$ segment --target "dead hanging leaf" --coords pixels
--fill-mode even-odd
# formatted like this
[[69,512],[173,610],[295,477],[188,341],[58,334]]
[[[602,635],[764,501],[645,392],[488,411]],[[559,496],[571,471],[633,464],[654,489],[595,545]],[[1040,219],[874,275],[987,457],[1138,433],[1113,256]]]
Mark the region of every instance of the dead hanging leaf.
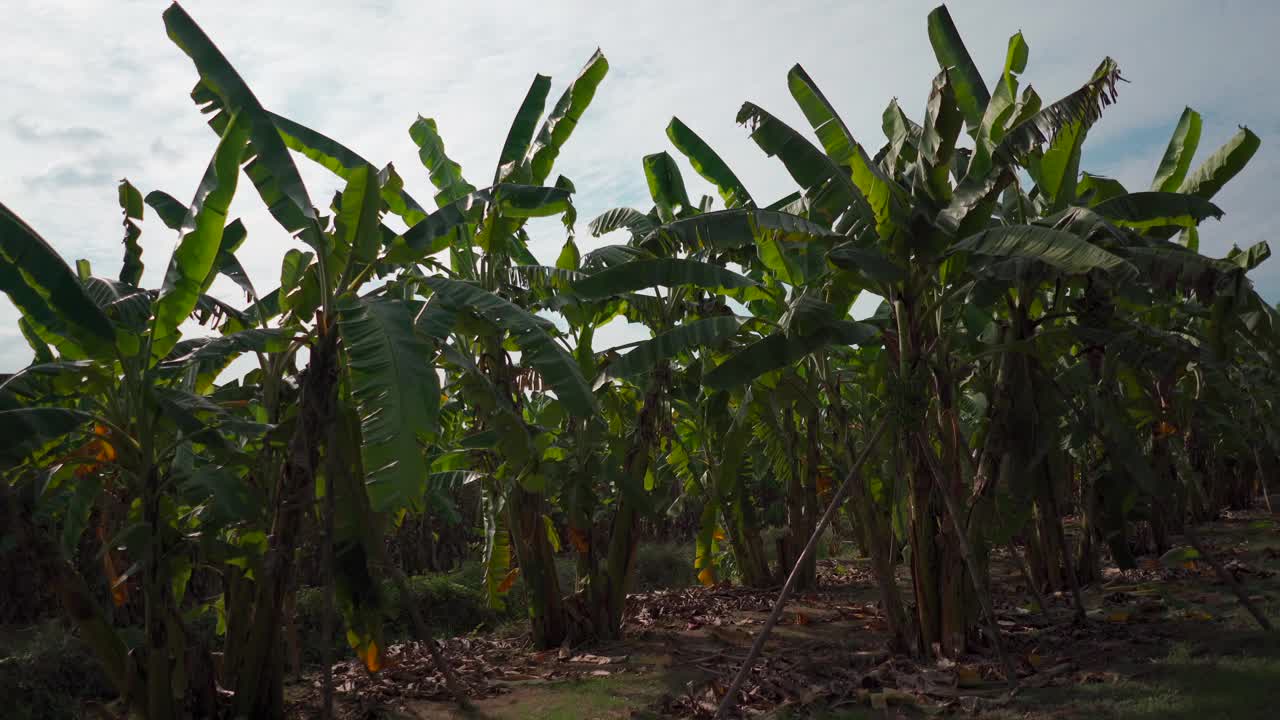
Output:
[[584,554],[588,553],[590,546],[588,538],[584,532],[578,528],[571,526],[568,529],[568,533],[571,543],[580,554]]
[[367,671],[374,674],[383,668],[383,663],[379,648],[375,642],[371,641],[364,647],[356,650]]
[[74,453],[81,457],[91,458],[92,462],[84,463],[75,469],[74,476],[78,478],[83,478],[97,471],[102,463],[115,461],[117,454],[109,439],[110,429],[100,424],[94,424],[94,438]]
[[726,537],[725,531],[721,528],[716,528],[712,536],[715,541],[725,541]]
[[816,482],[816,488],[820,496],[821,495],[826,495],[830,493],[832,486],[832,480],[831,476],[825,473],[817,475]]
[[1170,423],[1162,420],[1155,426],[1154,434],[1157,439],[1162,439],[1174,434],[1177,433],[1177,427]]
[[128,600],[127,578],[121,577],[118,573],[109,548],[103,555],[104,573],[108,581],[113,603],[117,607],[123,606]]
[[505,593],[509,591],[519,575],[520,567],[514,567],[509,570],[507,575],[499,585],[497,589],[497,593]]
[[713,568],[708,566],[702,569],[698,574],[698,580],[705,586],[709,587],[715,584],[716,580]]
[[977,668],[970,666],[959,666],[956,671],[957,686],[967,688],[980,686],[983,681],[980,673]]

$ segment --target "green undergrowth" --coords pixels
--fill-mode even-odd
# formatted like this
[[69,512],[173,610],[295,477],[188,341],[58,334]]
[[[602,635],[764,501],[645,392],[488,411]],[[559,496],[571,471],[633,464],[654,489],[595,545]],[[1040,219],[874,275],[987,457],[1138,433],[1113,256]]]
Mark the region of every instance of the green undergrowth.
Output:
[[[514,634],[524,632],[528,605],[523,583],[517,581],[503,600],[501,608],[490,607],[484,592],[484,568],[479,561],[469,560],[453,572],[409,577],[409,586],[431,635],[438,637],[493,633]],[[692,568],[691,548],[674,544],[640,544],[633,590],[637,591],[684,587],[695,584],[696,576]],[[311,664],[320,662],[323,647],[321,635],[323,596],[320,588],[303,588],[298,591],[296,614],[303,664]],[[383,581],[382,588],[388,613],[384,630],[388,643],[400,642],[415,637],[412,621],[397,587],[391,581]],[[574,559],[565,553],[555,559],[562,591],[569,593],[575,585]],[[340,629],[332,639],[336,657],[344,657],[348,647]]]
[[96,660],[80,640],[68,632],[63,622],[57,620],[22,629],[0,628],[0,697],[3,701],[0,716],[8,720],[51,720],[80,717],[82,702],[96,700],[108,702],[115,694]]

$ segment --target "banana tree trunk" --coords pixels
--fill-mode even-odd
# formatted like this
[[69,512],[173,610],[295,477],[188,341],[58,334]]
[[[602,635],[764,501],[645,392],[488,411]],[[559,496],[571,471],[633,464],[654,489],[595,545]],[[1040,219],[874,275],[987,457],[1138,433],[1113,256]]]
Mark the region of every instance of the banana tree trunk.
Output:
[[297,423],[289,442],[280,479],[275,492],[275,509],[270,544],[254,589],[252,623],[247,632],[244,651],[238,654],[233,680],[236,692],[235,705],[237,714],[258,718],[277,718],[283,715],[283,660],[281,631],[285,598],[295,563],[295,552],[301,533],[302,522],[314,499],[320,439],[326,437],[328,424],[335,418],[337,372],[336,359],[336,333],[327,333],[314,347],[300,387]]
[[748,495],[745,487],[740,480],[735,480],[732,499],[721,499],[721,512],[739,573],[743,584],[752,587],[767,587],[772,584],[773,578],[764,549],[764,544],[754,505]]
[[532,492],[518,486],[507,501],[508,519],[512,545],[516,553],[528,598],[530,626],[534,645],[541,650],[561,645],[566,636],[566,617],[554,560],[554,553],[548,537],[544,517],[545,498],[542,493]]

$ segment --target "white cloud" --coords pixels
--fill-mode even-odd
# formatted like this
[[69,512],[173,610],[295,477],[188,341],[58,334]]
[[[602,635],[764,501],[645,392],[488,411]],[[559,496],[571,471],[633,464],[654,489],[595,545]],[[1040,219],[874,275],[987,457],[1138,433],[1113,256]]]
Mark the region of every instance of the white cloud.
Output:
[[[790,192],[793,184],[779,165],[761,154],[733,119],[742,101],[752,100],[797,126],[805,125],[786,89],[785,73],[800,61],[868,145],[881,143],[880,114],[891,96],[918,117],[937,69],[925,32],[926,2],[883,4],[838,2],[440,3],[383,1],[372,7],[333,2],[281,3],[199,0],[185,6],[247,79],[265,105],[344,142],[377,163],[394,161],[415,196],[427,201],[432,193],[406,129],[417,114],[436,118],[450,153],[477,186],[488,182],[511,117],[536,71],[554,76],[553,99],[598,45],[610,59],[611,72],[555,169],[576,181],[582,224],[600,210],[620,203],[647,205],[640,157],[669,148],[663,129],[675,113],[723,155],[756,196],[770,200]],[[158,3],[20,2],[8,8],[0,51],[0,90],[8,115],[0,119],[0,152],[6,159],[0,197],[70,259],[89,256],[99,274],[113,274],[121,255],[114,182],[125,175],[142,190],[163,189],[186,201],[198,182],[216,141],[187,96],[197,77],[188,59],[165,36]],[[1084,166],[1139,187],[1149,181],[1172,124],[1187,103],[1206,115],[1202,157],[1244,122],[1264,137],[1263,148],[1248,170],[1218,198],[1228,219],[1204,232],[1207,251],[1263,239],[1273,181],[1280,179],[1280,156],[1268,138],[1280,132],[1280,99],[1270,91],[1271,31],[1280,12],[1268,7],[1189,2],[1149,4],[1090,1],[1055,6],[993,1],[952,3],[952,15],[989,82],[1002,67],[1006,38],[1021,28],[1032,50],[1027,80],[1047,99],[1079,86],[1106,53],[1114,55],[1130,80],[1096,131]],[[269,218],[246,182],[233,207],[251,230],[241,261],[263,289],[276,285],[280,258],[293,243]],[[176,237],[149,216],[143,239],[147,283],[158,284]],[[338,184],[324,171],[300,159],[315,204],[325,206]],[[551,259],[563,240],[557,221],[534,224],[536,254]],[[30,355],[20,341],[0,346],[0,370],[21,366]],[[1263,269],[1258,279],[1273,301],[1280,295],[1280,272]],[[13,328],[15,313],[0,299],[0,328]],[[691,191],[710,190],[685,166]]]

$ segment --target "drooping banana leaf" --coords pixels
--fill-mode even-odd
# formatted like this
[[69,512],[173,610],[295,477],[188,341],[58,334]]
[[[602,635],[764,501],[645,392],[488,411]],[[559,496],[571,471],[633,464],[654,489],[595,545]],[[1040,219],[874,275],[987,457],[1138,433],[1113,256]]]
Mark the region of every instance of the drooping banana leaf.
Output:
[[660,362],[697,347],[712,346],[737,333],[744,319],[734,316],[718,316],[685,323],[639,344],[604,369],[610,377],[628,377],[650,371]]
[[34,407],[0,411],[0,467],[7,468],[21,462],[33,452],[87,424],[92,420],[92,416],[82,411],[64,408]]
[[1194,195],[1210,200],[1221,188],[1243,169],[1260,147],[1260,138],[1247,128],[1242,127],[1232,138],[1185,178],[1178,190],[1182,193]]
[[436,211],[395,239],[386,256],[390,262],[414,262],[427,255],[439,252],[465,239],[469,243],[470,237],[467,231],[491,213],[499,217],[520,219],[549,216],[565,212],[570,206],[570,194],[566,189],[538,186],[505,184],[497,185],[474,192]]
[[[315,213],[304,183],[272,118],[226,58],[181,6],[175,3],[162,13],[168,35],[194,63],[202,81],[193,93],[193,100],[208,105],[207,110],[216,112],[210,123],[220,135],[225,135],[225,127],[234,115],[246,127],[253,158],[246,170],[273,216],[290,232],[297,232],[315,223]],[[322,241],[312,232],[303,239],[318,244]]]
[[620,207],[606,211],[591,221],[588,226],[589,230],[595,238],[619,229],[626,229],[634,235],[645,236],[659,225],[654,218],[628,207]]
[[755,281],[717,265],[683,258],[656,258],[635,260],[610,267],[587,277],[574,284],[573,291],[584,298],[601,298],[653,287],[692,286],[712,290],[744,288],[758,285]]
[[745,103],[738,113],[737,122],[747,127],[754,142],[770,156],[779,159],[802,190],[804,199],[809,209],[809,217],[816,222],[840,227],[857,219],[875,220],[869,205],[854,184],[849,173],[792,128],[752,103]]
[[1207,218],[1221,219],[1223,211],[1206,199],[1193,195],[1169,192],[1138,192],[1111,198],[1092,206],[1094,211],[1121,226],[1142,230],[1155,227],[1174,226],[1185,228],[1193,228]]
[[405,303],[393,300],[357,298],[347,294],[341,301],[338,310],[338,327],[341,334],[352,395],[360,420],[361,452],[369,498],[375,511],[382,512],[420,506],[423,480],[428,468],[418,436],[435,432],[440,400],[439,379],[431,359],[434,355],[430,343],[416,333],[413,314]]
[[177,366],[197,362],[211,362],[224,366],[243,353],[252,352],[282,352],[287,348],[291,334],[282,328],[253,328],[221,336],[184,340],[176,345],[172,353],[164,361],[165,366]]
[[115,341],[115,333],[109,319],[87,293],[77,276],[50,245],[6,206],[0,203],[0,291],[4,291],[23,316],[31,329],[43,342],[54,345],[67,359],[78,359],[86,356],[99,357],[110,354]]
[[534,368],[568,411],[575,416],[584,417],[595,415],[598,411],[591,389],[571,355],[556,343],[547,330],[547,322],[512,303],[475,285],[440,277],[430,277],[423,283],[433,291],[439,300],[461,312],[473,312],[510,333],[512,340],[522,352],[521,363]]
[[993,228],[968,237],[952,246],[950,254],[965,252],[993,257],[1015,258],[1041,263],[1068,274],[1083,274],[1096,270],[1102,270],[1118,278],[1134,277],[1138,270],[1122,258],[1084,240],[1072,233],[1041,226],[1020,225]]
[[145,196],[145,203],[150,206],[165,225],[172,230],[180,230],[188,212],[188,207],[166,192],[158,190],[153,190]]
[[[302,154],[346,181],[351,181],[351,174],[359,169],[372,164],[357,153],[334,140],[316,131],[277,114],[268,112],[287,147]],[[380,187],[383,199],[391,211],[401,217],[407,225],[412,225],[427,215],[426,210],[398,184],[382,183]]]
[[789,366],[810,354],[830,345],[866,345],[879,342],[880,331],[870,324],[850,321],[836,321],[808,335],[792,336],[780,332],[769,335],[743,348],[706,374],[703,379],[707,386],[716,389],[728,389],[745,384],[766,373]]

